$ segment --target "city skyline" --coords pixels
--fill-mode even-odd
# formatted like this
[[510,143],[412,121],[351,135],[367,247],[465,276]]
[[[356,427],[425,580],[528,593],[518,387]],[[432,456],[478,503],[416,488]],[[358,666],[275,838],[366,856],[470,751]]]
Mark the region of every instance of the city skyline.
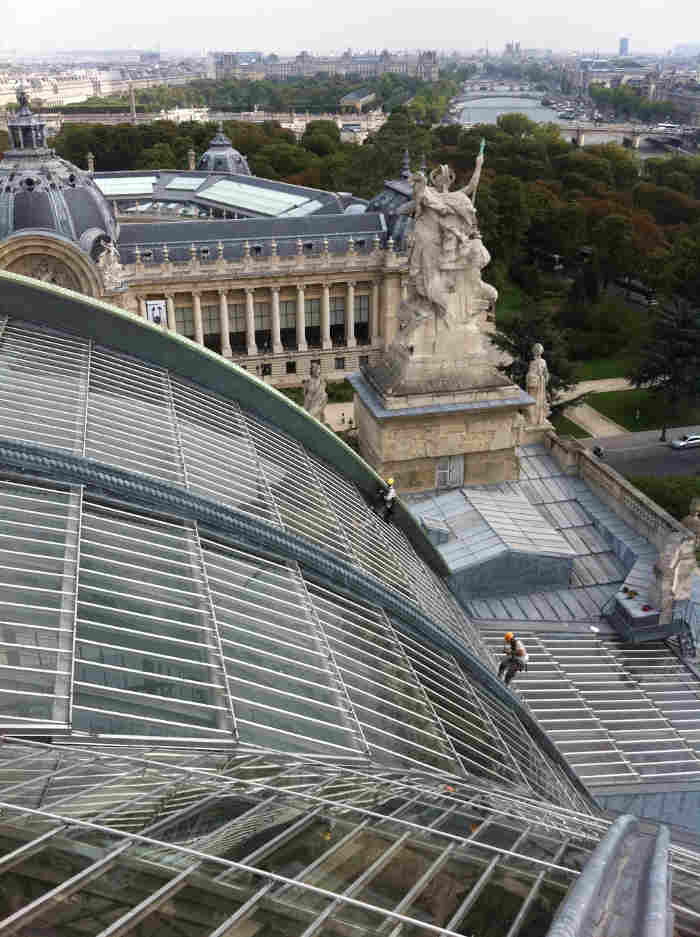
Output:
[[351,18],[340,18],[337,10],[313,0],[278,0],[261,15],[256,9],[231,16],[219,0],[210,5],[206,17],[192,11],[190,5],[156,2],[145,8],[129,0],[110,10],[110,21],[105,20],[103,7],[86,8],[71,0],[56,6],[44,0],[15,10],[14,23],[8,24],[0,50],[14,50],[24,53],[49,53],[65,49],[154,48],[192,52],[217,48],[260,48],[286,55],[306,49],[317,55],[344,49],[388,48],[392,51],[427,47],[468,52],[488,46],[497,55],[509,41],[520,41],[521,45],[560,52],[594,50],[610,55],[617,51],[620,37],[631,36],[631,54],[662,53],[693,36],[694,20],[679,2],[664,6],[659,0],[646,0],[641,6],[626,0],[614,8],[589,3],[583,15],[562,14],[547,0],[537,0],[526,9],[509,2],[499,8],[465,10],[454,1],[426,13],[425,7],[408,4],[394,9],[361,2],[353,7]]

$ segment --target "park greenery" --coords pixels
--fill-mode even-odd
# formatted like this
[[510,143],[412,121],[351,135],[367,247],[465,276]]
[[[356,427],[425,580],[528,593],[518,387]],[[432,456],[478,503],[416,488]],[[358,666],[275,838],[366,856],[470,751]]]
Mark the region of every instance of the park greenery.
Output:
[[[375,77],[317,75],[312,77],[294,77],[284,80],[265,79],[254,81],[233,78],[198,79],[181,86],[159,85],[134,91],[138,111],[157,112],[177,107],[206,107],[225,112],[251,112],[257,110],[279,113],[297,112],[315,114],[341,112],[341,99],[352,92],[374,94],[374,99],[363,107],[364,111],[380,107],[387,113],[407,103],[418,119],[436,122],[443,116],[451,99],[458,93],[460,81],[469,76],[470,68],[450,69],[438,82],[429,82],[414,76],[390,73]],[[105,97],[93,97],[80,104],[63,107],[65,112],[128,111],[130,106],[129,94],[124,93]]]
[[588,87],[589,94],[598,109],[604,113],[612,113],[616,118],[627,119],[637,118],[647,122],[666,120],[675,116],[677,112],[676,106],[670,101],[662,99],[650,99],[628,85],[621,85],[615,88],[609,88],[599,84],[593,83]]
[[696,497],[700,497],[700,478],[696,475],[660,476],[642,476],[634,475],[628,477],[631,483],[658,504],[676,519],[681,520],[689,514],[691,500]]

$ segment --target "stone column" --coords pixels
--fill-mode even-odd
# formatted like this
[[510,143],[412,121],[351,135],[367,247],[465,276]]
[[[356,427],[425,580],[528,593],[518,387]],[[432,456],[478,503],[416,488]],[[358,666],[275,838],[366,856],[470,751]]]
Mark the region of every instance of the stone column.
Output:
[[201,295],[199,291],[192,291],[193,307],[193,312],[195,336],[195,340],[198,344],[203,345],[204,341],[203,324],[201,306]]
[[232,351],[230,343],[230,329],[228,312],[227,291],[223,288],[219,289],[220,311],[221,353],[226,358],[232,357]]
[[254,288],[245,288],[246,304],[245,314],[246,318],[246,333],[247,355],[257,355],[258,353],[255,336],[255,321],[254,298]]
[[272,350],[275,355],[283,352],[283,348],[281,340],[280,327],[280,322],[279,287],[275,286],[270,288],[271,294],[271,322]]
[[370,319],[369,326],[370,340],[372,344],[378,342],[380,338],[379,292],[379,285],[377,281],[373,281],[371,285],[370,310]]
[[356,347],[356,341],[354,331],[355,318],[354,313],[355,287],[355,281],[348,281],[347,285],[345,317],[346,347],[351,348]]
[[167,326],[170,331],[177,332],[173,294],[166,294],[167,316]]
[[138,297],[139,309],[139,314],[142,318],[147,319],[147,314],[146,299],[143,295]]
[[328,350],[332,348],[332,342],[330,332],[330,285],[325,282],[322,286],[321,311],[321,341],[323,350]]
[[297,346],[297,351],[307,351],[307,346],[305,334],[305,286],[302,284],[297,284],[297,309],[296,324]]

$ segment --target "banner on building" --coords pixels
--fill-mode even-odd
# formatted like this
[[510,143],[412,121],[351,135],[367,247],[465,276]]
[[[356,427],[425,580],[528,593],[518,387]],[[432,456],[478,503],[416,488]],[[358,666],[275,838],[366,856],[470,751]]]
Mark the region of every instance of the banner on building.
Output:
[[147,320],[158,325],[163,325],[166,321],[167,316],[166,309],[166,300],[147,300],[146,304]]

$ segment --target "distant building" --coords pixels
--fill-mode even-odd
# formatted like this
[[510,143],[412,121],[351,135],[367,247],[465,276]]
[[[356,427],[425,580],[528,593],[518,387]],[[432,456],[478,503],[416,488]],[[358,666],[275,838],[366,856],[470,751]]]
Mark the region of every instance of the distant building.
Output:
[[[379,54],[353,55],[350,49],[340,56],[318,57],[304,51],[293,57],[281,57],[274,55],[263,57],[261,53],[211,52],[208,62],[208,77],[219,79],[224,77],[249,78],[268,78],[282,80],[294,77],[312,77],[317,74],[340,75],[358,75],[362,78],[379,76],[386,73],[394,73],[420,77],[427,81],[438,81],[439,69],[437,52],[433,50],[411,55],[394,55],[385,49]],[[256,56],[253,60],[245,57]]]
[[211,52],[207,58],[207,77],[214,79],[229,77],[241,78],[247,77],[252,79],[265,76],[260,67],[264,57],[261,51],[234,51],[232,52]]
[[365,90],[358,90],[350,93],[341,98],[340,103],[341,107],[355,110],[359,112],[366,106],[372,103],[376,98],[375,93]]
[[630,53],[630,41],[628,37],[624,37],[619,40],[619,57],[627,57]]
[[139,60],[141,64],[159,64],[161,59],[161,55],[159,51],[148,51],[140,53]]

